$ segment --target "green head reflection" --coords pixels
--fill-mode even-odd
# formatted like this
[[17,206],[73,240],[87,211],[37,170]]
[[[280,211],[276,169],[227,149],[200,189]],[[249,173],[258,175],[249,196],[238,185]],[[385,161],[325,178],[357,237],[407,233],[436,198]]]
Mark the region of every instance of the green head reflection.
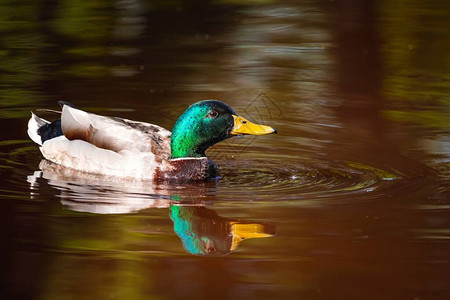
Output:
[[179,236],[182,241],[184,249],[189,253],[197,255],[220,256],[226,255],[237,248],[240,242],[245,239],[256,238],[270,237],[275,235],[275,226],[270,224],[244,221],[230,219],[219,216],[216,212],[203,206],[172,205],[170,208],[170,217],[174,224],[174,231]]

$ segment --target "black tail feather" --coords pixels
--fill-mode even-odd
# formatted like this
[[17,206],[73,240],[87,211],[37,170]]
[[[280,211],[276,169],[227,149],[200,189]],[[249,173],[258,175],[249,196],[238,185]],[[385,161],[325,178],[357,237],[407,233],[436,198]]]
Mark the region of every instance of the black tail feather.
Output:
[[61,126],[61,119],[57,119],[59,120],[56,120],[51,123],[46,124],[42,126],[38,129],[38,133],[41,137],[43,143],[47,140],[63,135],[62,129]]

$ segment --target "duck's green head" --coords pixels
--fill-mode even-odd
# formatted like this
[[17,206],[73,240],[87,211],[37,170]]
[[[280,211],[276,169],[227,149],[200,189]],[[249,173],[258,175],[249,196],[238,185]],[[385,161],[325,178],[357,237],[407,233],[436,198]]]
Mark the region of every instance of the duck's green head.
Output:
[[172,131],[171,140],[171,146],[172,158],[189,157],[204,157],[207,148],[221,141],[233,136],[246,134],[257,135],[276,133],[275,129],[271,127],[252,123],[244,118],[237,116],[233,109],[223,102],[215,100],[204,100],[191,105],[178,119]]

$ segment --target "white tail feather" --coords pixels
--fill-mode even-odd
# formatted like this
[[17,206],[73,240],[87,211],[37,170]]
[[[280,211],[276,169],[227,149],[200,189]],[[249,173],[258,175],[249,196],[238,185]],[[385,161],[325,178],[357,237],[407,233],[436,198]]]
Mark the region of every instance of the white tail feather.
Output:
[[32,112],[31,113],[32,115],[28,123],[28,128],[27,132],[30,138],[36,143],[40,145],[42,145],[42,139],[40,135],[38,133],[38,129],[44,125],[49,123],[47,120],[40,118],[37,116]]

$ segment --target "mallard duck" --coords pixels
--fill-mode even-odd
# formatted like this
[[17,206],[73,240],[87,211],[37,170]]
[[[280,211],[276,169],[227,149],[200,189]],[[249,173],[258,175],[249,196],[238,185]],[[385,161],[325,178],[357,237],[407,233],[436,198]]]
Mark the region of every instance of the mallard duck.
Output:
[[189,106],[176,122],[171,132],[157,125],[114,117],[106,117],[83,111],[65,102],[59,102],[62,107],[61,118],[52,122],[42,119],[33,113],[28,123],[28,136],[39,145],[44,158],[54,163],[83,172],[143,180],[169,180],[196,181],[220,178],[218,168],[206,155],[205,151],[211,146],[232,136],[245,135],[264,135],[278,132],[273,128],[268,126],[255,124],[237,115],[233,109],[223,102],[215,100],[204,100]]

